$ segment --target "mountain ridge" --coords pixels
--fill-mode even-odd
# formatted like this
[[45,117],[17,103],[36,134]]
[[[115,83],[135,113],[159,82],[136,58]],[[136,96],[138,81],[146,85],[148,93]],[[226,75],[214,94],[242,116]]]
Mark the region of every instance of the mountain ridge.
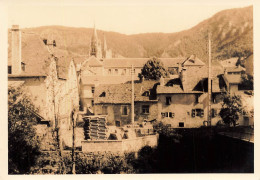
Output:
[[[247,56],[253,53],[253,6],[224,10],[217,13],[211,17],[199,23],[193,27],[179,32],[167,33],[143,33],[128,35],[111,31],[96,30],[99,38],[103,43],[103,36],[105,35],[108,48],[112,49],[114,57],[149,57],[153,56],[162,57],[185,57],[194,54],[205,62],[208,60],[208,32],[211,31],[212,35],[212,59],[224,59],[236,56]],[[38,27],[21,29],[23,33],[33,33],[38,34],[41,38],[50,39],[55,39],[58,48],[66,51],[73,56],[83,56],[87,57],[88,55],[93,28],[58,26],[42,26]]]

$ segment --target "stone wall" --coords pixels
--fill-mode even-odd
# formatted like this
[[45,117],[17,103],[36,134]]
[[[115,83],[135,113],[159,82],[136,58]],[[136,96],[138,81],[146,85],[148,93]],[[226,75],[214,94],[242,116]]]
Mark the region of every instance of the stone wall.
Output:
[[82,151],[85,152],[89,153],[90,152],[99,152],[103,153],[105,152],[118,153],[131,152],[135,152],[139,151],[142,147],[147,146],[155,147],[158,145],[158,141],[159,135],[157,134],[155,135],[151,135],[142,137],[138,137],[133,139],[125,139],[120,141],[116,140],[96,141],[82,141]]

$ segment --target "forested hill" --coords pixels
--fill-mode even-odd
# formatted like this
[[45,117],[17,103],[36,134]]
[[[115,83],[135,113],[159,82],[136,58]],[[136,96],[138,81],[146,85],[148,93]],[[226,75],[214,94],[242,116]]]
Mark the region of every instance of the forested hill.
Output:
[[[218,13],[212,17],[187,30],[175,33],[150,33],[130,35],[126,35],[114,32],[98,31],[98,36],[102,42],[105,34],[108,47],[112,50],[115,57],[148,57],[152,56],[165,57],[189,56],[191,54],[195,54],[202,60],[207,61],[208,37],[208,32],[212,32],[212,55],[214,59],[221,59],[228,58],[232,56],[245,55],[253,52],[253,6],[249,7],[225,10]],[[57,44],[57,48],[63,49],[69,52],[73,56],[87,56],[89,51],[90,41],[93,30],[92,28],[77,28],[58,26],[42,26],[42,27],[22,29],[24,33],[34,33],[39,34],[41,38],[55,39]]]

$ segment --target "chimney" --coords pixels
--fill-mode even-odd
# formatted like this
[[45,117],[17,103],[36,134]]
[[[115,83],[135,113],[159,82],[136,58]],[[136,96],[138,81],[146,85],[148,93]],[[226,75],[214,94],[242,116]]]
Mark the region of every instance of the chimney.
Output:
[[164,86],[165,85],[165,81],[163,77],[161,77],[160,80],[160,86]]
[[16,75],[21,73],[21,31],[19,29],[19,25],[13,25],[11,30],[12,32],[12,74],[14,74]]

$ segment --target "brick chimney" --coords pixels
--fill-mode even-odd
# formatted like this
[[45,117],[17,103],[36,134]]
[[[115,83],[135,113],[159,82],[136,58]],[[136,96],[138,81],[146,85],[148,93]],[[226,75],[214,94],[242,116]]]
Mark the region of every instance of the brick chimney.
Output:
[[12,74],[17,75],[21,73],[21,31],[19,29],[19,25],[13,25],[11,30],[12,32]]

